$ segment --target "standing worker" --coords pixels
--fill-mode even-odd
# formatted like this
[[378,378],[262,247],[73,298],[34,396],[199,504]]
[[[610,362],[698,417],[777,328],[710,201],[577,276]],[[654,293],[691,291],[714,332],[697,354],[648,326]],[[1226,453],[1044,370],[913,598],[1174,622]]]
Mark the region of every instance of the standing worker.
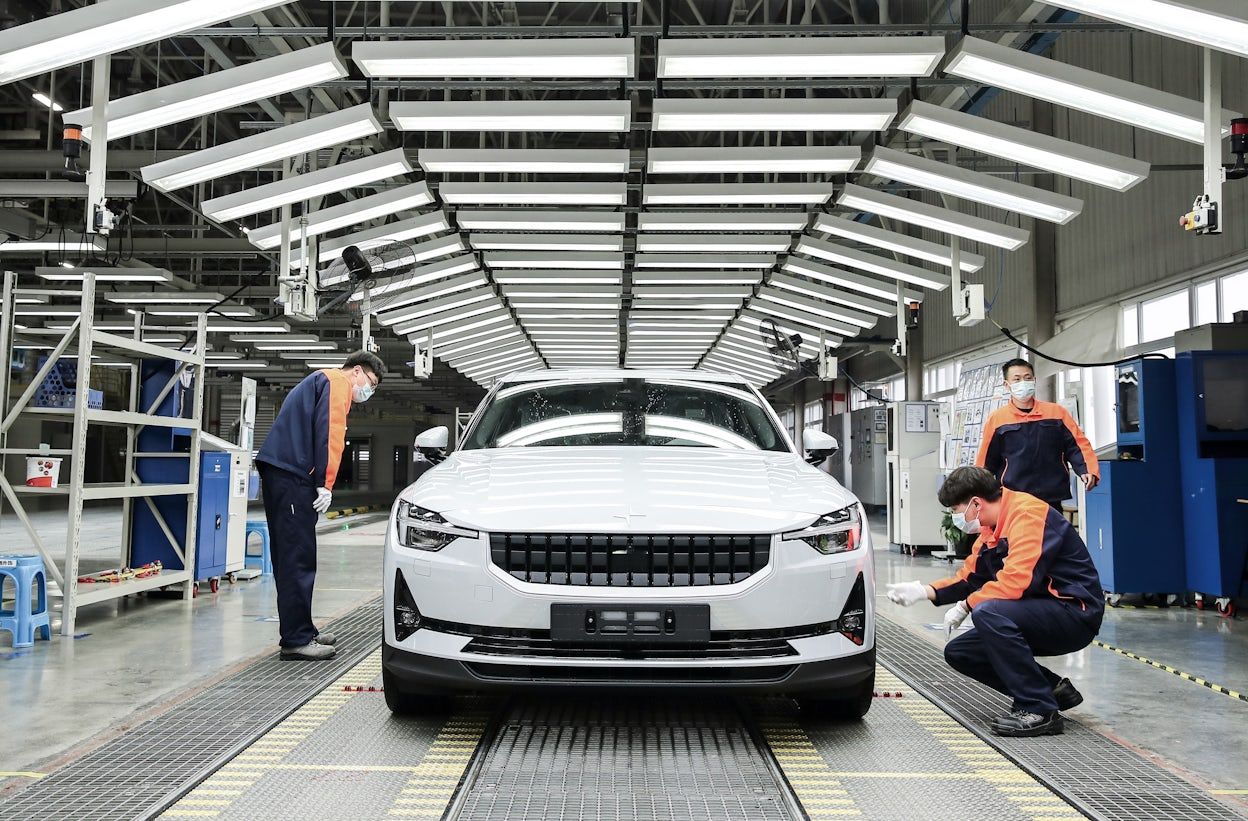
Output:
[[953,511],[954,524],[965,533],[980,534],[972,551],[955,576],[926,585],[919,581],[887,585],[888,599],[906,607],[926,598],[938,606],[953,604],[943,619],[949,635],[973,612],[974,628],[945,644],[945,659],[954,669],[1013,698],[1012,712],[993,720],[992,733],[1005,736],[1036,736],[1062,733],[1064,723],[1059,711],[1071,709],[1084,700],[1072,683],[1037,663],[1035,656],[1065,655],[1087,647],[1099,631],[1105,607],[1099,577],[1085,544],[1068,520],[1041,500],[1024,492],[1003,489],[996,477],[983,468],[963,467],[953,470],[938,492],[939,503]]
[[316,572],[316,517],[328,510],[344,446],[347,417],[353,402],[367,402],[387,370],[378,356],[364,350],[349,356],[341,369],[323,369],[312,373],[287,394],[270,432],[256,458],[262,480],[263,500],[269,529],[280,626],[281,658],[295,660],[329,659],[336,653],[333,634],[319,633],[312,620],[312,598]]
[[1044,501],[1061,513],[1063,501],[1070,498],[1069,469],[1073,468],[1089,491],[1099,482],[1099,465],[1089,441],[1067,410],[1060,404],[1036,400],[1036,379],[1032,366],[1023,359],[1013,359],[1003,366],[1004,384],[1011,397],[1009,403],[991,413],[986,422],[975,464],[992,472],[1006,488],[1027,493]]

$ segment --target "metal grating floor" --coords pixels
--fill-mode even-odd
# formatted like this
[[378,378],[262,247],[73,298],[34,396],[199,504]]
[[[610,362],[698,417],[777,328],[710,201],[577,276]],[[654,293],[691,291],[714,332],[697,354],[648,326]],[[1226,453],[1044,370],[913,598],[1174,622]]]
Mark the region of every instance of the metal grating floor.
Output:
[[254,739],[346,671],[356,666],[379,643],[380,597],[324,627],[338,636],[340,652],[333,660],[311,664],[280,661],[277,653],[227,678],[202,693],[114,739],[0,803],[0,821],[40,819],[107,821],[147,816],[158,811],[251,743]]
[[[1204,821],[1248,817],[1241,809],[1229,806],[1123,746],[1073,721],[1067,721],[1063,736],[1033,739],[980,736],[1018,765],[1077,804],[1091,817],[1108,821]],[[883,616],[876,616],[881,664],[978,734],[983,734],[992,718],[1009,710],[1008,698],[955,672],[945,663],[939,650]]]
[[465,821],[537,821],[681,819],[685,821],[796,821],[767,761],[731,702],[725,699],[651,698],[594,698],[580,695],[524,700],[514,704],[503,720],[456,817]]

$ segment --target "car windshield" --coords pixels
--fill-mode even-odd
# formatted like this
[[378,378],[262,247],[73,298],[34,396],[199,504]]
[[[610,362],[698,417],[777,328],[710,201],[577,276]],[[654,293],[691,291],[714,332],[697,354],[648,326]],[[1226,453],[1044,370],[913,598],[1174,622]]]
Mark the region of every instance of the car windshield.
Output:
[[538,446],[643,446],[700,447],[746,450],[788,451],[787,444],[755,395],[740,387],[717,383],[633,378],[610,381],[557,381],[512,385],[500,389],[467,434],[462,449]]

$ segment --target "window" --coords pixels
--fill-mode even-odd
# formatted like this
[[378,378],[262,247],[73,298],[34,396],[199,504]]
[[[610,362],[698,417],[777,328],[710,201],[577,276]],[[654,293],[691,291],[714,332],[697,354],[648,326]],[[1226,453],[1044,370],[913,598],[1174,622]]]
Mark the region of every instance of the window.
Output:
[[824,404],[822,399],[806,403],[804,410],[804,429],[813,429],[822,430],[824,421]]
[[1183,290],[1143,302],[1140,307],[1140,342],[1143,343],[1171,337],[1177,332],[1190,327],[1189,291]]
[[1232,322],[1234,313],[1248,309],[1248,270],[1223,277],[1221,281],[1221,303],[1220,318],[1222,322]]
[[1139,326],[1138,307],[1133,304],[1124,308],[1122,314],[1122,326],[1121,330],[1122,340],[1121,344],[1123,348],[1128,348],[1133,347],[1139,344]]
[[1195,322],[1197,326],[1217,322],[1218,283],[1215,279],[1197,285],[1195,289]]
[[780,412],[779,416],[782,424],[787,432],[791,437],[795,436],[795,425],[794,427],[795,416],[794,409],[790,407]]

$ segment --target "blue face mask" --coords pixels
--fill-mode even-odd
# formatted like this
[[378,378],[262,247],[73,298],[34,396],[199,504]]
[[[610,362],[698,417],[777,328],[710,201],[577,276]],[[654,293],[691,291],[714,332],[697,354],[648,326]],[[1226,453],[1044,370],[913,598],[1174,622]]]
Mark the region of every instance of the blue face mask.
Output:
[[371,384],[362,386],[353,386],[353,401],[357,403],[362,403],[367,401],[375,392],[375,387]]
[[969,508],[969,502],[967,506],[962,512],[953,512],[951,515],[954,526],[961,531],[969,535],[973,535],[979,533],[981,529],[981,525],[978,519],[966,519],[966,512]]

